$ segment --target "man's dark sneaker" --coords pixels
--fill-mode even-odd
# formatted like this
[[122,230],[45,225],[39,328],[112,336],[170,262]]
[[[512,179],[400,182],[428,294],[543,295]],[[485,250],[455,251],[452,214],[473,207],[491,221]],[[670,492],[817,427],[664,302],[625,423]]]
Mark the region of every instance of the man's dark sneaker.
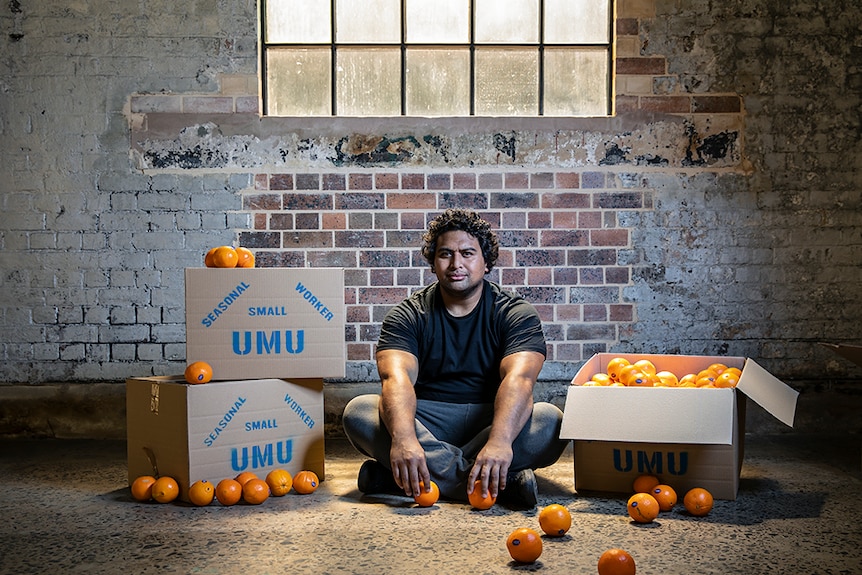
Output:
[[360,492],[367,494],[403,494],[403,490],[399,488],[394,479],[390,470],[375,460],[367,460],[361,466],[358,474],[357,485]]
[[535,475],[532,469],[527,469],[507,474],[506,488],[498,495],[498,501],[502,504],[515,509],[532,509],[537,505],[538,499],[538,489]]

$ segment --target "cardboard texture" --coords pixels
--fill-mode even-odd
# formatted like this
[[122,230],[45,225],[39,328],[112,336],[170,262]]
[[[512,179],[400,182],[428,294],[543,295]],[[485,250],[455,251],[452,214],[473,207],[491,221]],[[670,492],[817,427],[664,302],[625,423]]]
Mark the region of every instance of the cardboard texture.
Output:
[[[632,482],[640,474],[653,474],[676,489],[680,497],[689,489],[699,486],[708,489],[715,498],[734,500],[737,495],[744,450],[744,433],[746,397],[751,399],[789,427],[793,424],[798,393],[749,359],[738,357],[599,353],[590,358],[576,374],[567,392],[560,438],[574,440],[575,464],[575,489],[579,492],[612,492],[630,494]],[[736,389],[601,387],[581,386],[596,373],[605,371],[608,361],[615,357],[624,357],[633,363],[640,359],[650,359],[659,371],[668,370],[680,376],[699,371],[716,362],[742,369],[742,375]]]
[[305,469],[313,471],[324,480],[323,378],[295,379],[267,379],[248,381],[212,382],[200,385],[189,385],[179,377],[130,378],[126,383],[128,479],[130,483],[140,475],[169,475],[179,482],[181,499],[187,501],[188,487],[197,480],[205,479],[214,483],[248,469],[262,478],[272,469],[283,468],[293,474]]
[[821,345],[830,349],[837,354],[861,367],[862,367],[862,346],[839,344],[821,343]]
[[343,270],[330,268],[267,268],[245,269],[187,268],[185,273],[186,333],[186,356],[188,362],[205,361],[212,366],[214,380],[228,380],[270,378],[295,378],[344,377],[346,366],[344,335],[345,323]]

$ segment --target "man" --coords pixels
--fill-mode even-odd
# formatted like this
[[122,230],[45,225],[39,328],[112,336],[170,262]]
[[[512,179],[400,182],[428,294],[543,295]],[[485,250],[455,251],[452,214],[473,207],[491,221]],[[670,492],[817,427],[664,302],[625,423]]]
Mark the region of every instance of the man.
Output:
[[496,262],[500,245],[489,224],[473,212],[451,208],[433,220],[423,238],[422,252],[437,279],[393,308],[384,319],[375,356],[382,385],[381,395],[362,395],[350,401],[344,411],[343,421],[346,434],[356,449],[375,460],[365,462],[359,472],[358,487],[364,493],[385,493],[400,490],[409,497],[420,493],[420,483],[428,490],[433,479],[446,499],[466,500],[478,478],[483,495],[500,496],[500,502],[531,509],[537,503],[537,489],[533,469],[555,463],[567,445],[558,436],[563,413],[550,403],[533,403],[533,388],[547,353],[540,320],[533,305],[484,279]]

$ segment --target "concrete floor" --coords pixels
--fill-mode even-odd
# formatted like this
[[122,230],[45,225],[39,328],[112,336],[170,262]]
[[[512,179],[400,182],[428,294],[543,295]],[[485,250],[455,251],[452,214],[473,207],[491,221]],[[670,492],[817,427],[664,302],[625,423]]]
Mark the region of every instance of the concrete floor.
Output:
[[121,441],[53,440],[0,440],[0,573],[19,575],[45,573],[357,574],[509,574],[520,571],[593,575],[600,552],[611,547],[625,548],[636,558],[638,575],[708,574],[862,574],[862,480],[859,436],[808,437],[793,433],[778,436],[748,436],[739,497],[736,501],[718,501],[708,518],[693,518],[678,509],[645,526],[632,523],[625,512],[625,497],[583,497],[573,493],[571,448],[555,466],[539,471],[540,507],[553,502],[566,505],[573,513],[573,527],[563,539],[544,538],[544,553],[534,565],[512,563],[504,545],[507,535],[518,526],[538,528],[537,511],[515,512],[498,506],[480,513],[463,504],[442,502],[430,508],[417,508],[405,497],[363,497],[356,489],[355,477],[362,460],[343,439],[327,442],[327,478],[315,494],[271,498],[262,505],[192,507],[184,504],[144,504],[133,501],[126,486],[125,443]]

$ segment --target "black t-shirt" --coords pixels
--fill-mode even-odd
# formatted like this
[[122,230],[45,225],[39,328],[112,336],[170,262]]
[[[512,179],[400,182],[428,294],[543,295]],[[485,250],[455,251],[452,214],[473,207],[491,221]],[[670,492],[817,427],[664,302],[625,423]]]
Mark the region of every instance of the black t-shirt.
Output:
[[546,346],[539,317],[534,307],[520,296],[503,291],[499,285],[485,280],[481,300],[474,310],[464,317],[454,317],[446,311],[436,283],[419,290],[390,311],[384,319],[378,343],[378,350],[394,349],[409,352],[418,358],[419,371],[415,387],[417,398],[456,403],[492,403],[501,381],[499,366],[505,356],[522,351],[534,351],[546,355]]

